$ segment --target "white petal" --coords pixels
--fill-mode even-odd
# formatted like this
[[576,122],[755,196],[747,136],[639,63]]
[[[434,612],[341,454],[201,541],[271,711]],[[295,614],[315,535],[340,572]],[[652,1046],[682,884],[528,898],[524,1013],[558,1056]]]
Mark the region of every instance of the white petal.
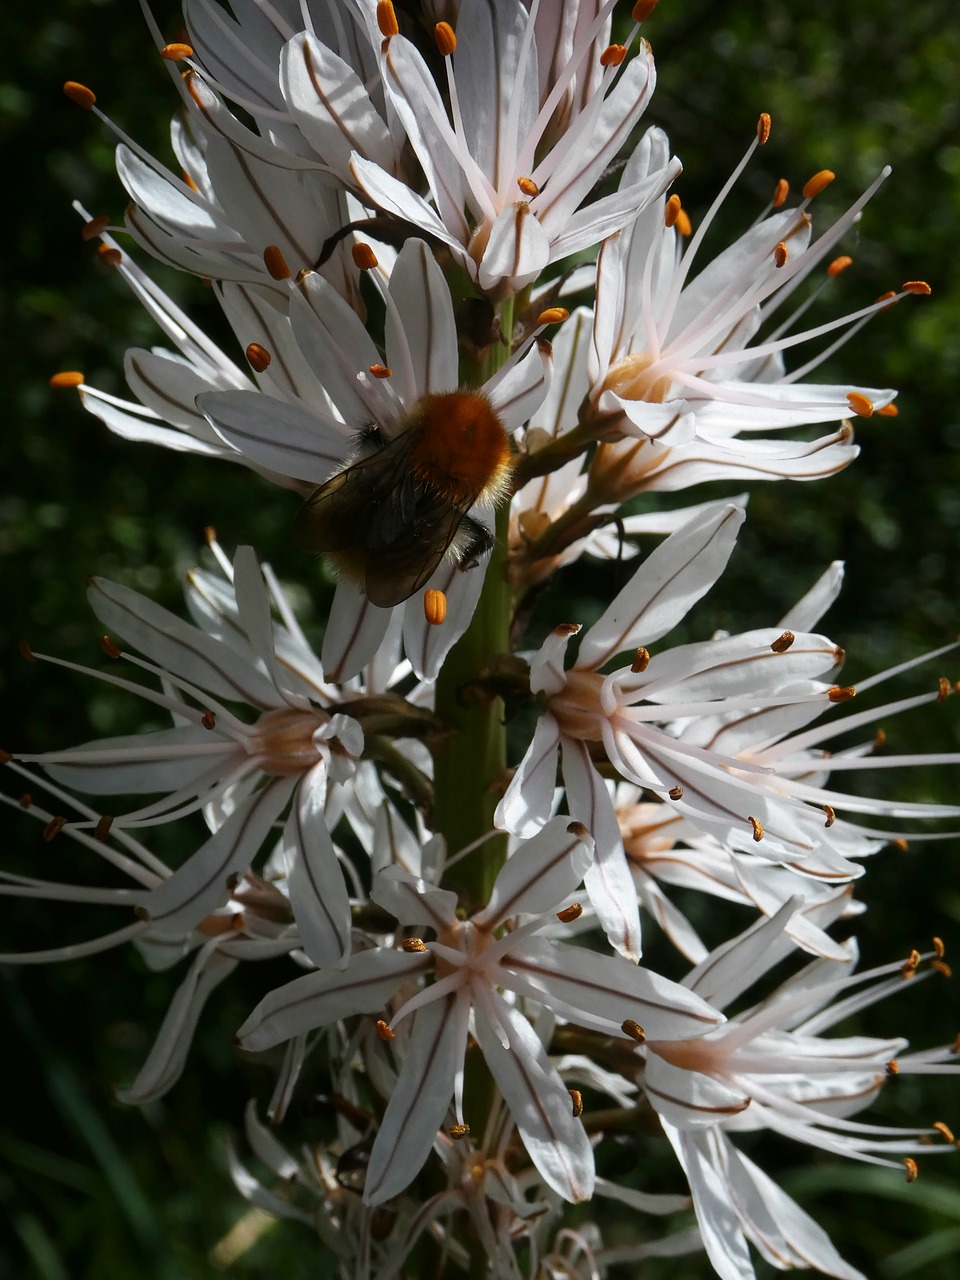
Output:
[[324,816],[322,776],[325,766],[319,763],[301,782],[285,827],[283,839],[292,859],[289,881],[290,900],[303,948],[308,956],[319,968],[344,967],[349,959],[351,944],[351,909],[346,887]]
[[478,926],[495,925],[508,917],[523,913],[540,914],[557,908],[580,883],[591,861],[593,843],[589,832],[583,833],[571,829],[570,818],[558,817],[549,821],[537,835],[524,843],[509,857],[497,876],[487,907],[473,919]]
[[542,716],[537,723],[533,739],[496,809],[495,822],[497,826],[525,838],[534,837],[552,813],[557,782],[560,734],[556,721],[550,716]]
[[390,296],[397,310],[388,307],[385,325],[385,349],[388,365],[396,376],[408,370],[412,376],[405,398],[413,399],[425,393],[455,390],[459,383],[459,359],[457,345],[457,331],[450,291],[442,271],[423,240],[410,239],[401,250],[390,277]]
[[300,406],[255,392],[229,391],[206,393],[198,397],[197,405],[222,439],[255,465],[267,468],[274,473],[314,485],[322,484],[343,461],[350,449],[348,430],[331,418],[321,417]]

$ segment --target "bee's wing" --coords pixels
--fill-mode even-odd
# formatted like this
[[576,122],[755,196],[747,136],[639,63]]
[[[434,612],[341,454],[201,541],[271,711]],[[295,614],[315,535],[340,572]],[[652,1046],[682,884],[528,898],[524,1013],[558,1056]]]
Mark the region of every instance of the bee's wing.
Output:
[[368,559],[365,574],[365,593],[373,605],[385,608],[400,604],[423,587],[438,567],[456,537],[463,519],[470,505],[469,501],[455,506],[439,495],[422,497],[417,506],[415,519],[404,527],[391,544]]
[[294,523],[293,534],[295,544],[303,550],[329,554],[368,545],[373,526],[401,520],[404,514],[397,507],[409,508],[407,520],[412,519],[413,498],[400,492],[403,460],[411,445],[411,439],[404,433],[374,452],[361,457],[333,475],[307,498]]

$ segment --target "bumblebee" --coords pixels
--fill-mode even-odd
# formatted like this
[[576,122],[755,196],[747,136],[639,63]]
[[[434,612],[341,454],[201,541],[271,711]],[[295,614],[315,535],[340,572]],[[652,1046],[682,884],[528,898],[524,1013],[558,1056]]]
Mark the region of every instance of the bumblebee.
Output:
[[463,571],[472,567],[495,545],[488,529],[467,513],[476,504],[496,505],[508,496],[512,469],[510,443],[501,421],[486,396],[479,392],[459,391],[421,396],[390,439],[376,423],[359,432],[356,449],[340,468],[307,499],[294,525],[294,539],[301,548],[326,555],[346,577],[358,584],[372,604],[385,609],[399,604],[423,588],[448,552]]

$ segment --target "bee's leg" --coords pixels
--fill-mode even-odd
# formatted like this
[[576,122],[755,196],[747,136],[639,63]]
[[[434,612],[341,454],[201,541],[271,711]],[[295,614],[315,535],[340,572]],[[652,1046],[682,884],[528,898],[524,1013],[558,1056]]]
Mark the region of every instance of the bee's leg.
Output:
[[466,515],[461,521],[459,535],[461,540],[458,549],[458,568],[463,571],[477,567],[481,557],[492,551],[495,545],[495,538],[486,526]]

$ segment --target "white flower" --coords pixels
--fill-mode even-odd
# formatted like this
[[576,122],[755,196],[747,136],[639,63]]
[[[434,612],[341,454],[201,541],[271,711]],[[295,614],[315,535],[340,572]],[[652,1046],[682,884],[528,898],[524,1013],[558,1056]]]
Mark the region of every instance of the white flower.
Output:
[[[281,596],[285,626],[271,618],[271,598],[251,548],[238,550],[231,582],[194,572],[187,592],[201,625],[189,625],[129,588],[95,578],[88,592],[94,611],[110,631],[129,639],[147,658],[124,654],[128,661],[161,679],[161,690],[105,673],[92,673],[172,713],[174,727],[154,733],[94,741],[70,749],[17,758],[40,763],[58,782],[97,795],[161,793],[161,798],[112,819],[117,831],[149,827],[201,809],[213,834],[175,871],[138,896],[136,905],[158,933],[175,939],[189,933],[227,900],[230,877],[247,871],[275,823],[289,807],[283,832],[281,861],[289,875],[289,888],[302,945],[316,964],[343,964],[350,951],[350,903],[329,830],[344,809],[343,785],[351,780],[364,743],[359,721],[338,709],[340,691],[328,684]],[[240,703],[254,712],[247,720],[234,709]],[[108,640],[108,653],[117,658],[121,652]]]
[[[578,884],[590,860],[591,842],[580,825],[554,818],[535,839],[522,844],[499,873],[488,905],[466,921],[457,918],[455,896],[393,867],[379,874],[371,896],[399,920],[434,929],[435,941],[409,938],[400,951],[373,950],[357,954],[342,973],[307,975],[267,995],[237,1034],[246,1049],[264,1049],[350,1014],[381,1012],[409,979],[432,976],[433,982],[406,998],[398,997],[395,1011],[382,1033],[389,1037],[410,1014],[417,1014],[405,1042],[401,1068],[371,1153],[364,1194],[369,1204],[381,1203],[401,1191],[417,1173],[435,1141],[453,1096],[457,1126],[463,1126],[463,1066],[468,1029],[472,1029],[532,1160],[546,1184],[567,1200],[580,1201],[593,1194],[593,1155],[585,1133],[571,1113],[570,1096],[535,1031],[517,1005],[517,998],[529,998],[586,1027],[619,1036],[623,1022],[637,1019],[644,1029],[674,1027],[673,1036],[694,1035],[718,1019],[712,1008],[698,999],[690,1000],[674,983],[622,961],[535,936],[556,919],[554,912]],[[518,916],[533,916],[501,934],[502,925]]]
[[[566,22],[559,34],[554,6],[533,6],[529,13],[518,0],[494,0],[493,4],[460,6],[456,34],[444,23],[436,38],[445,63],[446,83],[438,86],[427,62],[381,7],[380,77],[370,95],[357,74],[316,36],[306,31],[290,40],[281,59],[284,101],[312,146],[365,202],[411,225],[445,245],[481,291],[500,299],[529,285],[553,262],[594,245],[621,226],[669,184],[680,170],[676,161],[582,207],[642,115],[655,84],[652,54],[644,41],[633,58],[624,56],[636,37],[637,25],[598,71],[599,40],[609,28],[610,3],[598,7],[594,21]],[[393,126],[398,121],[425,177],[426,195],[403,179]],[[540,70],[541,49],[550,61]]]
[[[958,1073],[955,1048],[902,1058],[905,1041],[856,1036],[826,1038],[823,1033],[860,1010],[920,978],[920,956],[855,975],[856,945],[850,940],[845,961],[816,960],[764,998],[700,1040],[645,1045],[644,1091],[658,1113],[689,1179],[703,1240],[716,1271],[726,1280],[753,1276],[746,1240],[777,1265],[810,1266],[846,1280],[858,1280],[860,1274],[841,1260],[824,1232],[730,1141],[730,1132],[766,1128],[824,1151],[895,1168],[905,1163],[909,1176],[915,1176],[914,1156],[953,1150],[954,1144],[930,1147],[930,1140],[950,1136],[943,1126],[906,1130],[849,1119],[871,1102],[894,1073],[943,1069]],[[792,949],[784,930],[795,903],[787,903],[775,917],[757,924],[704,959],[684,982],[722,1009],[739,997]],[[938,1066],[953,1055],[951,1067]]]
[[[562,656],[579,626],[557,627],[533,660],[530,689],[543,697],[544,709],[533,739],[498,809],[496,821],[518,835],[531,835],[552,811],[558,755],[571,815],[590,826],[597,844],[597,860],[585,878],[592,901],[612,943],[628,955],[639,954],[639,924],[635,899],[610,795],[589,754],[596,743],[621,777],[659,796],[690,822],[734,851],[745,851],[837,884],[860,874],[862,869],[851,858],[875,851],[878,838],[891,835],[836,818],[838,812],[930,819],[958,816],[960,807],[859,798],[826,787],[831,771],[888,764],[859,746],[827,757],[814,748],[843,729],[856,729],[887,714],[941,698],[951,690],[946,680],[934,692],[815,728],[804,728],[818,715],[853,698],[856,689],[832,683],[844,653],[824,635],[773,628],[676,647],[651,657],[646,646],[666,635],[718,578],[731,552],[744,514],[740,508],[716,504],[692,519],[651,553],[603,615],[583,637],[575,664],[565,672]],[[889,763],[899,766],[960,759],[952,754],[894,757]],[[860,692],[931,655],[862,681]],[[633,662],[606,673],[600,670],[625,651],[634,651]],[[798,627],[807,621],[812,605],[797,610]]]

